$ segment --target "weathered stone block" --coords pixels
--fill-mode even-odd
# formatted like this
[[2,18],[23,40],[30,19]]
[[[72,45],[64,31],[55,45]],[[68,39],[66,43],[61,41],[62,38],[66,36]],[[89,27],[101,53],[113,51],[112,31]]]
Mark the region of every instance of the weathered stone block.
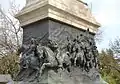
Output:
[[1,73],[0,78],[0,84],[14,84],[14,83],[10,75],[2,75]]

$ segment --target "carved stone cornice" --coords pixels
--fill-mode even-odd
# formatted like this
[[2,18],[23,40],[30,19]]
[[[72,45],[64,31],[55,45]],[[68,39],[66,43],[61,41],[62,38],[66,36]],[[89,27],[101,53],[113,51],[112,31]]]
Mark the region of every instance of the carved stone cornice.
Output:
[[21,12],[18,12],[20,13],[16,15],[16,18],[18,18],[21,24],[21,26],[24,26],[35,22],[45,18],[52,18],[54,19],[62,22],[76,27],[79,28],[86,30],[88,28],[89,28],[91,32],[96,33],[98,29],[99,26],[100,28],[100,25],[95,19],[92,15],[92,13],[91,13],[89,8],[83,3],[79,2],[81,1],[75,0],[37,0],[33,1],[31,0],[27,0],[26,6],[25,6]]

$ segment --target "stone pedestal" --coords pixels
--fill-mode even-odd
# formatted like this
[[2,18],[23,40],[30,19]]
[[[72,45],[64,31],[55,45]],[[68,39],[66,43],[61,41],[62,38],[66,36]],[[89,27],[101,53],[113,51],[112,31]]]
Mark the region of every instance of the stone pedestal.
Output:
[[0,84],[9,84],[7,83],[11,84],[15,84],[14,83],[10,75],[4,75],[0,74]]
[[85,4],[78,0],[37,0],[31,1],[33,0],[27,0],[26,6],[23,9],[20,13],[15,16],[18,18],[20,22],[22,27],[30,24],[41,20],[47,18],[56,20],[61,22],[78,28],[79,29],[87,30],[85,29],[89,28],[90,30],[90,31],[95,33],[100,25],[95,19],[92,15],[91,11],[88,8]]
[[53,37],[52,37],[51,32],[51,30],[54,35],[53,31],[54,31],[58,34],[55,36],[59,35],[60,31],[62,31],[64,28],[66,32],[67,31],[68,31],[73,34],[74,32],[74,35],[78,33],[82,33],[82,31],[87,30],[89,27],[90,32],[94,35],[97,31],[100,26],[100,25],[95,19],[92,15],[90,10],[85,4],[78,0],[37,0],[31,1],[33,0],[27,0],[26,6],[16,15],[16,18],[18,18],[20,22],[23,29],[24,37],[23,39],[34,37],[40,37],[46,33],[48,32],[50,35],[48,35],[52,38],[55,38]]
[[[100,26],[100,25],[95,19],[92,15],[91,11],[90,10],[87,6],[86,4],[79,0],[27,0],[26,6],[16,15],[16,18],[18,18],[23,29],[23,44],[27,44],[30,39],[33,38],[43,38],[42,41],[43,44],[47,43],[46,42],[46,40],[50,39],[55,41],[57,42],[59,46],[61,46],[65,44],[67,40],[66,39],[68,38],[73,39],[80,35],[81,34],[85,34],[86,30],[89,28],[90,33],[89,37],[92,38],[93,38],[97,31]],[[72,67],[71,70],[72,68],[71,72],[67,73],[69,72],[62,70],[58,70],[58,72],[54,72],[53,70],[50,70],[44,73],[48,75],[43,75],[38,84],[101,84],[100,81],[100,76],[97,70],[99,69],[92,68],[89,72],[82,71],[82,69]],[[27,82],[25,83],[20,82],[23,84],[27,84]],[[31,83],[33,84],[37,84],[38,83]]]
[[[74,68],[74,66],[69,74],[66,70],[63,70],[59,69],[57,73],[56,72],[52,70],[46,71],[40,80],[40,82],[39,83],[35,81],[33,82],[19,82],[15,84],[106,84],[101,82],[103,81],[100,81],[99,75],[98,72],[93,69],[91,70],[94,70],[90,72],[92,73],[87,73],[83,71],[78,68]],[[96,75],[93,74],[97,73],[96,74]]]

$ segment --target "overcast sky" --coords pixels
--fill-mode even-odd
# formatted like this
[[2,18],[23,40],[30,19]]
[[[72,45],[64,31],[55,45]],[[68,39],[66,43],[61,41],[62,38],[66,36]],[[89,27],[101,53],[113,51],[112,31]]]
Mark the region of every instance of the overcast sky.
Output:
[[[102,26],[100,28],[103,32],[103,41],[99,44],[97,44],[99,50],[106,48],[109,48],[109,42],[114,40],[115,38],[120,37],[120,0],[82,0],[88,3],[89,4],[89,8],[91,3],[92,3],[92,12],[95,17],[97,20]],[[9,0],[0,0],[0,3],[2,7],[6,10],[9,8]],[[25,0],[15,0],[16,4],[20,4],[21,9],[25,4]]]

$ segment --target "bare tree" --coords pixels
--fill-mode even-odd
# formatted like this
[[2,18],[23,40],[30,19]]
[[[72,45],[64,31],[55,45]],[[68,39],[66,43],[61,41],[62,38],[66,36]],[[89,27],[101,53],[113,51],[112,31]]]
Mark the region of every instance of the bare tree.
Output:
[[95,36],[95,40],[98,44],[99,43],[102,41],[103,37],[102,38],[103,34],[103,31],[99,29]]
[[110,42],[110,44],[109,44],[111,48],[116,56],[116,58],[119,58],[120,60],[119,56],[120,58],[120,38],[118,37],[117,37],[114,42]]
[[116,40],[115,38],[115,41],[110,43],[110,45],[113,51],[117,54],[119,54],[120,52],[120,39],[119,36]]
[[22,41],[20,41],[22,38],[21,39],[22,35],[22,30],[19,25],[19,21],[18,20],[14,18],[14,15],[19,12],[19,7],[14,4],[14,2],[10,2],[10,8],[7,13],[1,8],[3,7],[0,7],[0,55],[2,56],[6,55],[10,53],[16,52],[20,45],[20,42]]

